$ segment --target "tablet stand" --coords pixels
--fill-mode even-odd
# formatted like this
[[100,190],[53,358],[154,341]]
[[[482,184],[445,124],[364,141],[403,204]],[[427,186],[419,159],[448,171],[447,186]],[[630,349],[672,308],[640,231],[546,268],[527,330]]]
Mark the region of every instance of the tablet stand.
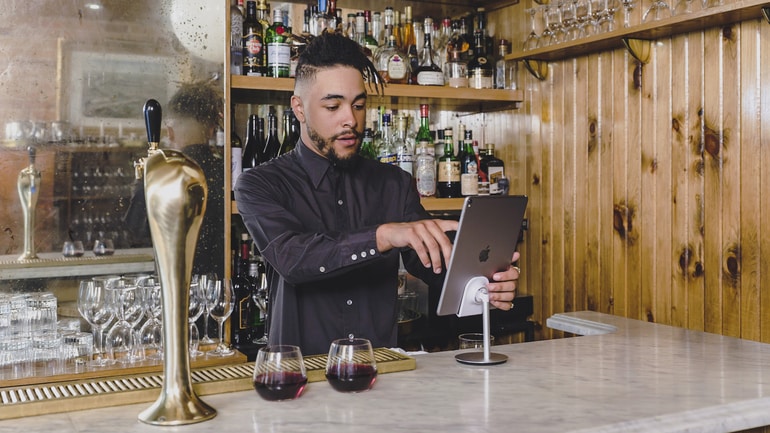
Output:
[[489,299],[486,284],[490,281],[485,277],[480,276],[472,278],[467,282],[465,287],[462,301],[457,315],[460,317],[472,315],[482,314],[483,326],[483,352],[466,352],[455,355],[455,360],[463,364],[480,365],[493,365],[505,363],[508,358],[506,355],[495,353],[490,353],[490,326]]

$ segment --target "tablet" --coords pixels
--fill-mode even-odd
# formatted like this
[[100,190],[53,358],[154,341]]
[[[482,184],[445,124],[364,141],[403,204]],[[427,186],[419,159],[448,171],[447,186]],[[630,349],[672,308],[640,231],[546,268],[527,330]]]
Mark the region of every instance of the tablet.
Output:
[[482,314],[483,304],[467,301],[466,287],[471,280],[476,281],[476,287],[485,283],[484,278],[491,280],[492,274],[507,269],[510,265],[513,254],[516,249],[527,202],[527,196],[472,196],[465,199],[461,212],[459,223],[447,272],[438,304],[437,315],[455,314],[460,317]]

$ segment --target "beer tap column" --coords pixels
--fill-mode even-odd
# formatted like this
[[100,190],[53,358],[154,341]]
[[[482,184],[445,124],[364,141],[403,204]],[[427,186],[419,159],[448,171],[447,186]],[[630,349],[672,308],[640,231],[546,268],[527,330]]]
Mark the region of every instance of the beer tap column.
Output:
[[147,424],[167,426],[190,424],[208,420],[216,416],[217,411],[198,398],[192,386],[188,345],[189,336],[188,319],[189,292],[195,248],[206,206],[208,188],[204,172],[193,160],[176,150],[158,148],[161,122],[161,106],[156,100],[148,100],[144,108],[149,146],[148,156],[136,162],[136,172],[143,177],[148,220],[161,283],[164,350],[163,382],[160,396],[153,405],[139,414],[139,420]]
[[34,241],[35,219],[35,211],[38,199],[41,180],[41,175],[35,166],[36,149],[33,146],[28,147],[29,157],[29,165],[20,171],[17,180],[17,188],[22,207],[24,222],[24,249],[22,254],[17,260],[26,260],[38,258],[35,249]]

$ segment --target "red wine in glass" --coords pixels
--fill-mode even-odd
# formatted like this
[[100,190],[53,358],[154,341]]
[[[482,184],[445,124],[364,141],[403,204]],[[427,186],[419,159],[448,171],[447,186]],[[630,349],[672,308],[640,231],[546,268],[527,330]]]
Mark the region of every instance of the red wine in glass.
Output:
[[265,400],[274,401],[299,398],[307,383],[307,377],[298,372],[267,372],[269,373],[259,374],[254,380],[253,385],[257,393]]
[[373,386],[376,380],[377,372],[376,367],[368,364],[343,364],[332,365],[327,369],[326,376],[327,380],[335,390],[343,392],[356,392],[368,390]]

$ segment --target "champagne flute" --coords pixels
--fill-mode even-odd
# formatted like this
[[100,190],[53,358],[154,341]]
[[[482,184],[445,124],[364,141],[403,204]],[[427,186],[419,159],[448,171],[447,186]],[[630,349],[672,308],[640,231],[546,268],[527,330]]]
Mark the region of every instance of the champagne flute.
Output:
[[331,343],[326,366],[325,374],[328,381],[335,390],[342,392],[359,392],[371,389],[374,385],[377,375],[377,368],[372,347],[369,340],[362,338],[347,338],[335,340]]
[[216,274],[212,273],[204,274],[199,276],[201,290],[204,297],[203,328],[203,335],[198,343],[206,345],[214,344],[216,341],[209,336],[209,319],[210,313],[207,300],[210,292],[208,282],[217,279]]
[[267,346],[260,348],[257,354],[253,376],[253,384],[256,391],[263,399],[271,401],[295,399],[300,397],[307,383],[307,374],[300,348],[292,345],[279,345],[277,346]]
[[206,353],[216,356],[229,356],[235,353],[225,342],[223,334],[223,323],[229,317],[233,310],[234,306],[234,295],[232,285],[230,279],[219,279],[208,282],[213,286],[211,289],[211,297],[207,300],[211,316],[217,321],[219,341],[215,349]]
[[102,367],[108,365],[110,362],[105,356],[103,331],[113,319],[113,312],[108,303],[106,289],[104,281],[96,280],[84,280],[80,282],[78,296],[78,309],[83,318],[91,325],[94,336],[94,340],[98,346],[95,351],[95,357],[88,365],[95,367]]

